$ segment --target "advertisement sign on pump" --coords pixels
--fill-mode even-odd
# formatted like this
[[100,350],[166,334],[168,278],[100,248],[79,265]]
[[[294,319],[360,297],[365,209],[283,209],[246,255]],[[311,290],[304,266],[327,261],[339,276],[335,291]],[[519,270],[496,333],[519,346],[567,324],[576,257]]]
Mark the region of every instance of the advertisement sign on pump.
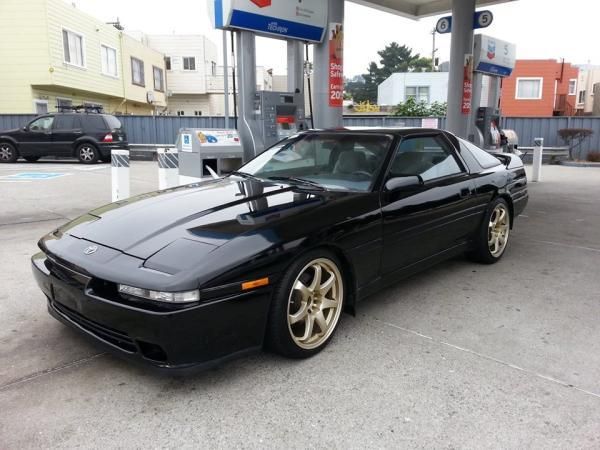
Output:
[[473,54],[465,54],[464,61],[463,85],[463,89],[461,107],[461,114],[467,115],[471,113],[472,91],[473,83],[472,79],[473,67]]
[[295,39],[312,42],[322,42],[327,22],[327,2],[320,0],[304,0],[300,1],[278,0],[213,0],[208,2],[211,16],[215,28],[226,29],[243,29],[274,37],[289,39]]
[[343,24],[339,23],[330,23],[328,36],[329,46],[329,106],[334,107],[343,107],[343,91],[344,87],[343,70]]

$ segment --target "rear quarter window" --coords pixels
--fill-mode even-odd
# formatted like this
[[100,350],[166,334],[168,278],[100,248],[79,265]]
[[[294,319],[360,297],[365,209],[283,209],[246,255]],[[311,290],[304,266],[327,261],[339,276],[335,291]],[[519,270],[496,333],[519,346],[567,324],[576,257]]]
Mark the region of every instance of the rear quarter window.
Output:
[[108,128],[102,116],[89,114],[82,119],[86,130],[96,131],[97,130],[107,130]]
[[497,166],[501,164],[500,160],[484,150],[481,149],[470,142],[466,141],[462,139],[458,139],[462,150],[470,153],[477,162],[482,168],[489,168]]
[[108,116],[104,116],[104,118],[107,123],[109,128],[112,129],[120,129],[122,126],[121,122],[116,118],[117,117],[106,115]]

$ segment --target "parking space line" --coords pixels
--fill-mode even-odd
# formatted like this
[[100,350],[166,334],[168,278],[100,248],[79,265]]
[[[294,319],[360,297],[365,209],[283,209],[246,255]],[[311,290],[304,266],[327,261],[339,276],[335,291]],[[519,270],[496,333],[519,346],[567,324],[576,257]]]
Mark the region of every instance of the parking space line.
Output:
[[531,239],[526,239],[525,241],[533,242],[538,243],[556,246],[584,250],[589,251],[596,252],[600,253],[600,249],[596,248],[589,247],[570,244],[561,243],[557,242],[543,240]]
[[522,367],[500,359],[463,347],[444,341],[435,338],[407,328],[375,318],[377,317],[370,317],[386,326],[397,329],[441,345],[445,346],[497,363],[522,372],[560,385],[566,387],[572,388],[583,393],[596,397],[600,399],[600,393],[596,393],[579,387],[565,381],[527,369]]
[[62,365],[40,371],[8,382],[0,386],[0,392],[7,390],[12,387],[16,385],[28,382],[43,376],[47,375],[70,368],[79,366],[103,356],[108,354],[105,352],[92,355],[88,357],[69,362]]

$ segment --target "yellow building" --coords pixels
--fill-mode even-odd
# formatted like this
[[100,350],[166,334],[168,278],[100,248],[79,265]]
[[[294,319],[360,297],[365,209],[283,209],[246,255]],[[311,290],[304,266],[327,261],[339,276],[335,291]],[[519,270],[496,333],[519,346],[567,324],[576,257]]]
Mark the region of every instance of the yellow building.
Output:
[[56,110],[59,105],[101,104],[106,112],[116,112],[132,114],[149,114],[166,108],[166,84],[164,55],[154,50],[112,26],[108,25],[68,4],[61,0],[0,0],[0,58],[3,68],[0,72],[0,113],[42,113]]

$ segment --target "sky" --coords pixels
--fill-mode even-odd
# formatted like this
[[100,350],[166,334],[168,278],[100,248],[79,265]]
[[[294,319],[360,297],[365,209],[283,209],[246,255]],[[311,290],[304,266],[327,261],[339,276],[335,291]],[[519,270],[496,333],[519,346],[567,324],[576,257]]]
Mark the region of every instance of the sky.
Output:
[[[494,14],[493,23],[482,33],[517,44],[517,59],[562,59],[575,64],[600,64],[600,52],[596,43],[598,39],[598,18],[600,14],[600,0],[519,0],[511,3],[488,7]],[[347,78],[365,72],[370,61],[380,61],[377,52],[393,41],[406,45],[423,56],[432,56],[432,31],[439,16],[415,21],[355,4],[346,1],[345,14],[345,32],[344,73]],[[127,30],[143,32],[147,34],[204,34],[221,48],[222,31],[213,29],[208,15],[207,0],[70,0],[78,7],[104,21],[113,21],[118,17]],[[257,64],[274,70],[276,74],[286,74],[285,41],[260,37],[257,41]],[[436,36],[437,55],[442,62],[449,59],[450,34]]]

